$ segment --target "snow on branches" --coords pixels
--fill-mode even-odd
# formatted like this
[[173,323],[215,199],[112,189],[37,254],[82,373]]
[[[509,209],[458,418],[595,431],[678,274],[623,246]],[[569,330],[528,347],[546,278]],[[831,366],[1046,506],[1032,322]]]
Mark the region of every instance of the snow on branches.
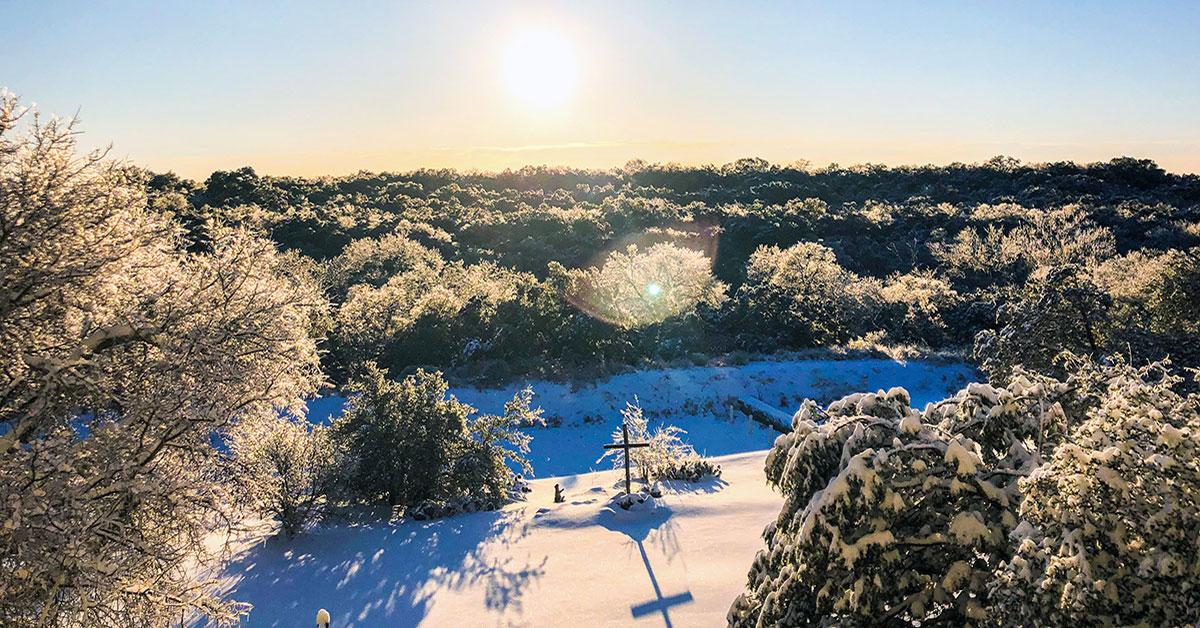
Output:
[[1027,623],[1034,619],[1055,624],[1093,623],[1098,617],[1111,624],[1185,625],[1200,618],[1200,399],[1178,395],[1170,388],[1176,381],[1159,363],[1140,369],[1094,370],[1087,374],[1100,396],[1066,442],[1057,447],[1048,461],[1022,480],[1021,524],[1011,537],[1016,549],[991,586],[998,614],[1004,622]]
[[1197,496],[1196,446],[1200,433],[1195,399],[1183,399],[1170,390],[1171,379],[1160,369],[1136,370],[1126,366],[1093,367],[1076,364],[1076,374],[1062,382],[1017,370],[1007,387],[974,383],[950,398],[915,411],[904,389],[854,394],[833,403],[824,411],[808,400],[794,418],[794,432],[779,437],[766,462],[768,480],[786,495],[782,513],[763,533],[768,547],[759,553],[749,574],[749,590],[736,600],[728,616],[732,625],[747,626],[864,623],[975,623],[993,621],[1027,623],[1047,616],[1070,624],[1099,616],[1126,617],[1124,624],[1149,615],[1169,624],[1197,619]]
[[231,499],[209,440],[236,420],[275,414],[277,406],[297,406],[321,381],[311,324],[325,301],[314,284],[293,273],[271,243],[244,230],[220,229],[209,253],[187,253],[181,229],[171,217],[148,209],[142,173],[97,154],[77,156],[71,122],[33,120],[20,134],[15,101],[5,96],[0,111],[0,524],[0,625],[164,625],[200,613],[217,622],[234,620],[239,607],[222,599],[198,575],[206,536],[228,518]]
[[[683,440],[686,431],[674,425],[666,425],[651,429],[636,398],[634,402],[621,411],[623,425],[627,427],[630,441],[647,443],[646,447],[629,450],[630,464],[636,468],[643,481],[647,483],[663,480],[685,480],[696,482],[707,476],[720,477],[720,467],[699,455],[692,446]],[[609,449],[598,459],[611,458],[614,468],[622,468],[625,464],[625,451],[621,449]],[[624,437],[621,429],[614,429],[612,438],[614,442],[622,442]]]

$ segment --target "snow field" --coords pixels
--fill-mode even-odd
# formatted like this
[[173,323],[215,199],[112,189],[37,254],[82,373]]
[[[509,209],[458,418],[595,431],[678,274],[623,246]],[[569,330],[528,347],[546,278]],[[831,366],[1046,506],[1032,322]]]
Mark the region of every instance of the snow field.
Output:
[[[497,625],[502,626],[722,626],[732,600],[742,591],[754,555],[763,545],[761,530],[780,513],[783,499],[766,485],[762,464],[777,433],[732,411],[727,404],[733,397],[752,397],[788,416],[807,397],[824,404],[851,392],[905,386],[916,408],[948,396],[973,376],[968,366],[873,360],[764,360],[743,365],[652,370],[620,375],[582,385],[528,381],[552,426],[534,428],[531,459],[541,479],[534,479],[528,501],[511,504],[500,511],[467,514],[430,522],[331,523],[291,540],[264,532],[228,565],[221,577],[234,598],[255,605],[245,625],[264,627],[310,625],[318,608],[329,609],[336,627]],[[688,430],[684,439],[722,465],[722,476],[695,483],[663,481],[664,497],[626,511],[611,504],[623,487],[623,473],[598,460],[620,419],[619,410],[636,398],[654,425],[673,424]],[[484,412],[497,412],[524,382],[497,389],[455,388],[451,393]],[[311,401],[309,420],[324,422],[341,412],[345,399],[328,397]],[[553,503],[555,483],[564,489],[565,503]]]
[[[609,468],[608,461],[596,463],[613,430],[620,426],[620,410],[635,400],[640,403],[652,428],[671,423],[688,431],[683,438],[703,455],[715,456],[769,449],[777,433],[729,408],[731,397],[753,398],[789,417],[805,398],[813,398],[822,406],[847,394],[902,386],[910,393],[914,408],[947,397],[975,377],[969,366],[916,361],[904,363],[881,359],[849,360],[762,360],[734,366],[706,366],[648,370],[618,375],[581,385],[533,380],[493,389],[454,387],[450,393],[483,412],[498,413],[519,388],[533,386],[535,406],[541,406],[552,425],[527,430],[533,436],[530,458],[537,476],[543,477],[581,473]],[[309,419],[324,423],[341,412],[344,397],[326,397],[310,402]]]
[[[532,481],[530,499],[496,512],[474,513],[431,522],[329,526],[289,541],[277,536],[251,547],[229,566],[224,576],[235,597],[255,605],[245,625],[271,627],[307,625],[321,606],[331,611],[334,627],[499,625],[504,626],[690,626],[721,625],[732,599],[742,590],[750,562],[761,545],[760,530],[779,513],[783,499],[764,484],[762,468],[765,451],[721,457],[722,477],[695,483],[667,482],[655,508],[623,510],[609,506],[622,474],[608,471]],[[563,484],[566,502],[553,504],[554,483]]]

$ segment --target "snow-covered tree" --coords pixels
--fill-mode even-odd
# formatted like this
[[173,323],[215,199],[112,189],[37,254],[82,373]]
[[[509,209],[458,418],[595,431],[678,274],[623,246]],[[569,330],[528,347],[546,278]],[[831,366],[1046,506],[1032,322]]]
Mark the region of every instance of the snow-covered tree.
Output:
[[[972,284],[987,283],[1013,284],[1022,281],[1035,271],[1070,265],[1089,266],[1113,255],[1115,250],[1115,239],[1111,230],[1097,225],[1082,207],[1074,204],[1048,210],[1031,209],[1009,204],[977,206],[972,217],[976,220],[989,222],[983,233],[971,227],[959,231],[953,242],[931,245],[932,252],[942,263],[949,274]],[[1016,227],[1005,230],[1001,224],[1016,220]]]
[[845,341],[852,337],[876,329],[872,320],[876,312],[881,287],[877,281],[867,281],[840,266],[833,251],[824,245],[811,242],[802,242],[784,249],[774,246],[759,247],[748,259],[746,283],[738,290],[738,299],[749,323],[759,326],[763,335],[802,345],[812,345]]
[[[444,261],[430,250],[428,258],[417,256],[415,247],[403,247],[395,240],[387,246],[397,245],[409,259],[389,262],[411,264],[411,268],[390,276],[378,287],[369,283],[360,283],[350,287],[336,314],[336,328],[332,335],[333,349],[342,365],[356,365],[366,359],[386,366],[419,363],[445,364],[467,355],[483,341],[488,343],[500,333],[494,322],[498,311],[518,298],[520,284],[532,281],[531,277],[486,262],[477,264]],[[367,265],[354,272],[363,272],[365,282],[383,279]]]
[[579,271],[567,296],[574,303],[592,315],[626,329],[644,327],[692,312],[701,304],[716,308],[725,300],[726,285],[713,277],[710,259],[702,252],[662,242],[642,250],[631,244],[626,250],[610,252],[602,267]]
[[943,318],[945,313],[955,305],[960,298],[947,281],[928,271],[918,271],[911,273],[893,275],[887,279],[880,292],[880,299],[887,316],[885,324],[891,339],[910,342],[916,341],[934,345],[940,343],[948,332]]
[[519,428],[544,425],[542,408],[533,408],[533,389],[526,387],[516,392],[511,400],[506,402],[502,413],[498,415],[483,414],[475,415],[473,407],[467,425],[467,435],[453,469],[451,494],[463,496],[481,496],[501,503],[508,500],[517,480],[510,465],[517,467],[524,476],[532,476],[533,468],[527,457],[532,437]]
[[472,408],[447,395],[448,386],[440,374],[421,370],[399,381],[388,379],[386,370],[367,362],[360,377],[349,386],[350,397],[345,413],[333,422],[334,436],[349,455],[349,488],[362,499],[385,498],[389,505],[407,505],[438,496],[445,475],[456,455],[459,442],[466,430],[466,422]]
[[940,263],[940,267],[949,275],[970,285],[1009,284],[1018,282],[1027,271],[1021,252],[1007,240],[1004,230],[995,224],[989,224],[982,230],[969,227],[958,232],[951,242],[930,243],[931,251]]
[[231,429],[228,441],[235,475],[245,493],[248,504],[273,516],[279,521],[283,532],[290,537],[302,531],[306,525],[319,519],[328,505],[327,492],[335,480],[339,461],[326,427],[309,425],[284,415],[240,422]]
[[1137,251],[1108,260],[1092,270],[1093,279],[1113,300],[1112,324],[1109,331],[1108,345],[1141,359],[1154,360],[1169,356],[1175,365],[1200,365],[1200,318],[1196,314],[1196,304],[1200,302],[1200,248],[1163,252]]
[[349,490],[362,500],[385,499],[391,506],[411,506],[427,500],[442,500],[467,496],[486,498],[497,505],[507,499],[517,476],[507,465],[510,461],[527,473],[533,472],[526,458],[530,437],[517,428],[541,423],[541,409],[531,409],[532,390],[519,391],[499,415],[477,415],[476,410],[448,393],[448,385],[440,373],[420,370],[398,381],[387,378],[387,371],[367,362],[362,376],[351,385],[347,411],[332,424],[334,439],[349,457],[347,463]]
[[1111,298],[1096,285],[1080,267],[1064,266],[1051,269],[1029,281],[1017,300],[1002,306],[997,314],[998,330],[983,330],[976,336],[973,352],[975,358],[993,381],[1005,381],[1017,366],[1049,374],[1064,375],[1056,359],[1065,351],[1100,359],[1107,351],[1105,340],[1110,322]]
[[1137,371],[1121,365],[1097,368],[1075,361],[1071,377],[1061,381],[1017,370],[1006,387],[973,383],[953,397],[917,412],[902,389],[845,397],[823,411],[809,400],[796,415],[793,432],[779,437],[766,462],[768,480],[785,494],[785,506],[776,521],[763,532],[768,547],[757,556],[749,575],[749,590],[736,600],[728,616],[732,626],[831,624],[1040,623],[1064,624],[1189,623],[1199,618],[1197,557],[1197,401],[1176,396],[1160,367]]
[[435,251],[409,238],[402,231],[377,238],[365,238],[352,242],[338,255],[325,265],[325,277],[332,299],[339,302],[343,300],[351,287],[364,284],[379,288],[395,275],[413,270],[420,267],[439,266],[444,263],[440,255]]
[[228,492],[222,481],[209,438],[235,421],[274,414],[279,407],[296,407],[321,381],[310,325],[323,300],[316,288],[287,275],[273,245],[242,230],[218,230],[210,253],[187,254],[178,223],[147,209],[142,173],[97,154],[77,155],[72,122],[40,119],[6,96],[0,102],[0,531],[0,625],[164,625],[196,612],[218,621],[232,620],[238,610],[198,577],[206,555],[204,540],[227,516]]
[[1004,565],[991,587],[997,621],[1008,624],[1101,625],[1188,625],[1200,621],[1200,399],[1181,397],[1170,388],[1177,382],[1160,363],[1136,370],[1125,367],[1091,373],[1098,400],[1045,464],[1021,481],[1020,525],[1013,532],[1014,556]]
[[1088,266],[1113,255],[1115,251],[1115,239],[1111,230],[1097,225],[1088,215],[1084,208],[1076,203],[1045,211],[1027,211],[1021,224],[1007,234],[1005,246],[1025,259],[1030,269],[1047,268],[1070,265]]
[[[797,625],[808,623],[855,623],[945,620],[966,621],[983,617],[979,603],[1008,531],[1015,523],[1014,474],[1029,454],[1016,435],[1026,432],[1005,407],[1014,395],[978,385],[924,413],[909,408],[909,397],[903,389],[845,397],[822,411],[809,400],[794,417],[794,432],[779,437],[767,460],[768,480],[786,494],[784,511],[765,532],[767,551],[760,552],[751,571],[749,592],[739,598],[730,612],[730,621],[738,626]],[[979,416],[1015,432],[1011,444],[1017,451],[998,459],[968,435],[951,430],[955,422],[967,423]]]

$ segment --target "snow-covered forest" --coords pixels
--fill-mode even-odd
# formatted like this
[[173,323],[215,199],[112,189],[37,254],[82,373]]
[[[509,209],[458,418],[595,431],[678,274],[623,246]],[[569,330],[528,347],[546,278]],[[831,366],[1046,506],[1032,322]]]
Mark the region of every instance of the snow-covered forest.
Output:
[[1200,176],[1171,174],[1147,160],[1034,164],[998,157],[984,163],[918,167],[777,165],[753,158],[708,168],[637,162],[609,170],[532,167],[495,174],[434,170],[312,178],[261,176],[247,167],[192,180],[76,148],[76,122],[42,115],[6,92],[0,108],[0,626],[306,625],[325,606],[338,626],[452,625],[474,615],[507,624],[828,625],[1187,625],[1200,619]]

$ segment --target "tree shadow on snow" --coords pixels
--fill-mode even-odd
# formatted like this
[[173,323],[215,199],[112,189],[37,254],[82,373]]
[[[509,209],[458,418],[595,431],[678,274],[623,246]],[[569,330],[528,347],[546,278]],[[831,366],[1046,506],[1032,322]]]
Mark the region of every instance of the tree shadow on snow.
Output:
[[660,485],[666,492],[678,494],[710,494],[719,492],[729,485],[729,482],[715,476],[709,476],[702,477],[699,481],[693,482],[686,480],[666,480],[660,481]]
[[528,534],[517,513],[497,511],[461,515],[433,522],[367,526],[335,526],[289,540],[277,535],[237,556],[224,573],[232,578],[231,597],[254,604],[246,626],[309,626],[318,607],[330,610],[334,626],[345,628],[356,626],[415,625],[429,613],[438,590],[462,590],[482,586],[486,606],[493,610],[521,611],[521,598],[530,585],[544,574],[547,557],[525,560],[495,555],[488,546],[509,545]]

